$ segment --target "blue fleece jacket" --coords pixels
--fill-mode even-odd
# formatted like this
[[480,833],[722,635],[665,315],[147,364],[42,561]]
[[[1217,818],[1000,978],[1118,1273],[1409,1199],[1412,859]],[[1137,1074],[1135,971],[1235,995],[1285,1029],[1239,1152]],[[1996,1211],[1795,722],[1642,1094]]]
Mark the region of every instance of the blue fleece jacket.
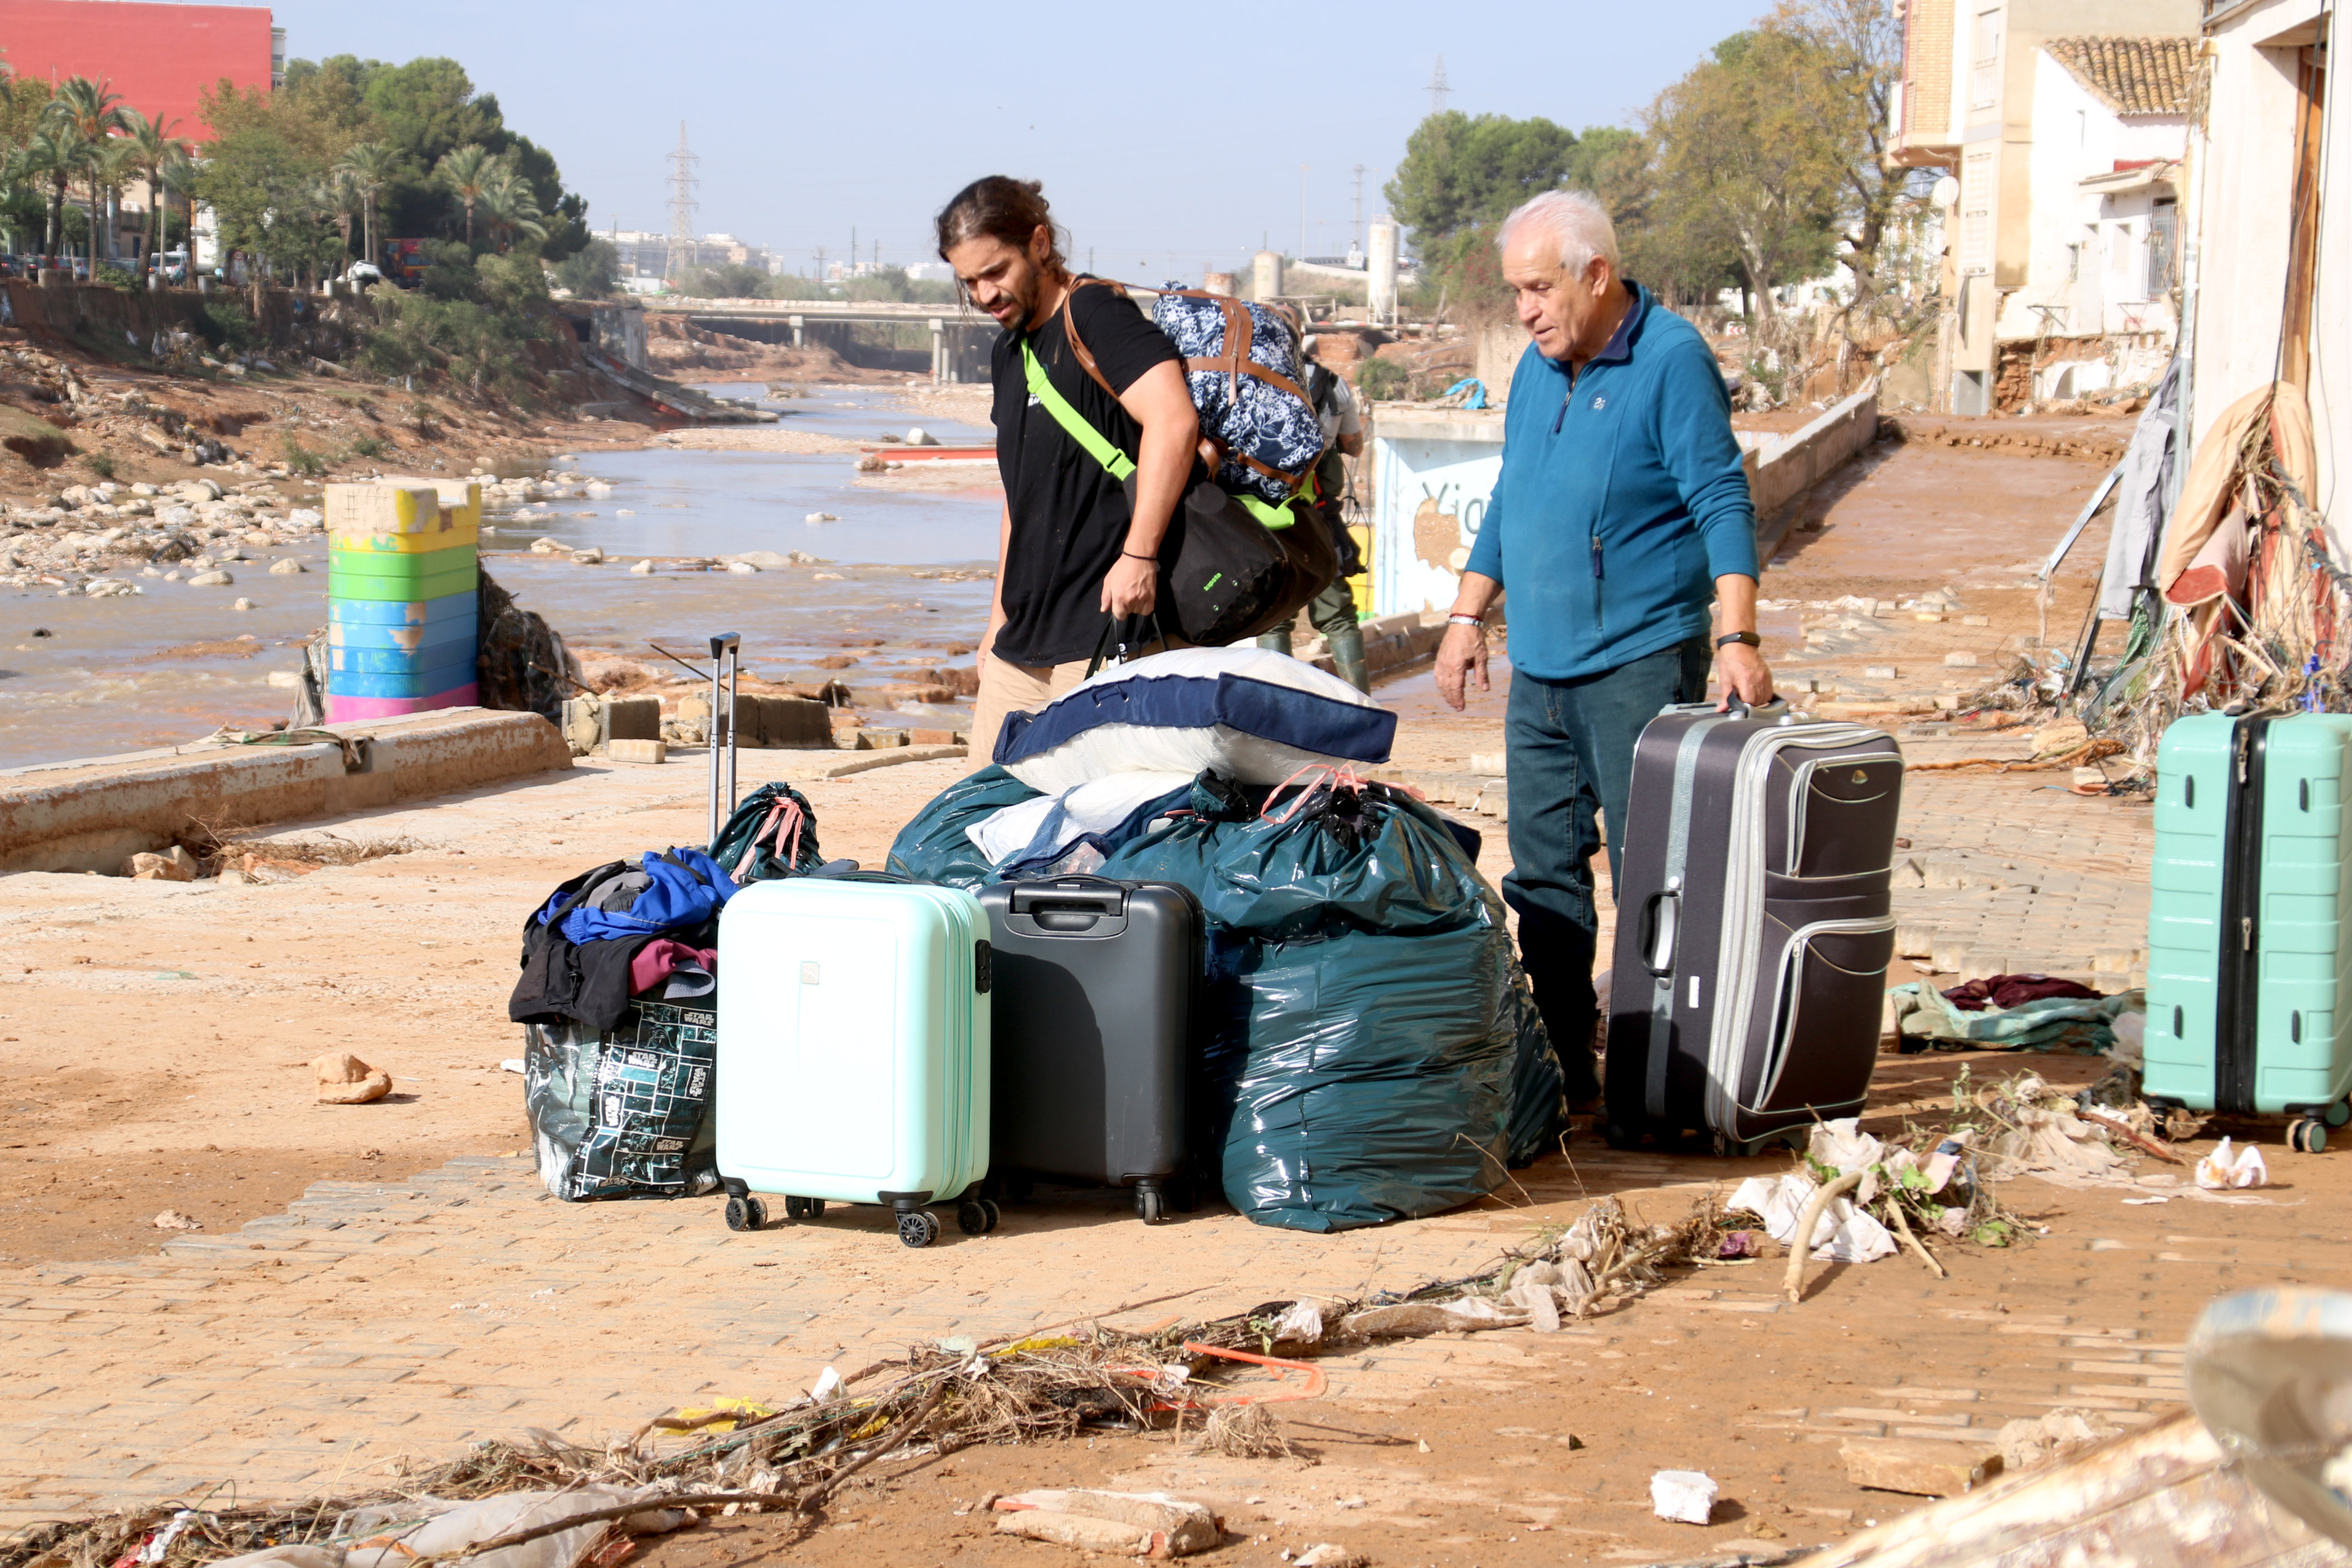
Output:
[[1633,302],[1610,344],[1575,374],[1529,344],[1512,375],[1500,471],[1466,566],[1504,584],[1508,593],[1509,654],[1514,668],[1542,679],[1564,680],[1606,672],[1706,631],[1717,575],[1758,575],[1754,511],[1721,374],[1697,329],[1633,284]]

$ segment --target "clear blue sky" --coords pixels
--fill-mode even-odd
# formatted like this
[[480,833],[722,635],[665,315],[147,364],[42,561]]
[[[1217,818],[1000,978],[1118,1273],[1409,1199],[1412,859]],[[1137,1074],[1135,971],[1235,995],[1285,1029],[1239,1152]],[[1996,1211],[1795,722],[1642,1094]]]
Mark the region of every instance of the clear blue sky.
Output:
[[1244,261],[1264,237],[1286,252],[1299,245],[1302,172],[1309,255],[1347,249],[1354,164],[1364,164],[1366,217],[1430,100],[1425,86],[1441,54],[1460,110],[1549,118],[1570,127],[1624,122],[1721,37],[1765,11],[1769,0],[1673,0],[1653,8],[1583,0],[1228,5],[1211,8],[1055,4],[754,5],[744,0],[578,0],[564,5],[423,0],[360,6],[346,0],[289,0],[273,7],[292,58],[451,56],[499,100],[509,122],[551,150],[598,227],[667,228],[664,161],[683,119],[701,160],[698,225],[804,256],[819,245],[838,258],[855,225],[863,251],[879,238],[885,261],[927,258],[929,216],[966,180],[993,171],[1042,179],[1082,263],[1090,248],[1101,271],[1144,283]]

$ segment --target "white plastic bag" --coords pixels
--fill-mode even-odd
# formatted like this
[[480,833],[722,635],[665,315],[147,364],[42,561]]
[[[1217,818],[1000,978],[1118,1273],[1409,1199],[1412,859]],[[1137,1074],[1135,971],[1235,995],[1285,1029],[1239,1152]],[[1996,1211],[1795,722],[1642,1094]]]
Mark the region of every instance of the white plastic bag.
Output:
[[2194,1173],[2198,1187],[2211,1190],[2257,1187],[2267,1184],[2266,1164],[2257,1145],[2247,1145],[2233,1152],[2231,1139],[2224,1137],[2213,1152],[2200,1161]]
[[[1884,1226],[1856,1206],[1849,1196],[1834,1199],[1817,1224],[1811,1256],[1817,1261],[1865,1263],[1894,1254],[1897,1245]],[[1792,1171],[1769,1183],[1753,1176],[1743,1183],[1726,1205],[1728,1210],[1754,1213],[1764,1220],[1767,1233],[1784,1246],[1796,1247],[1797,1229],[1804,1208],[1819,1188],[1810,1178]]]

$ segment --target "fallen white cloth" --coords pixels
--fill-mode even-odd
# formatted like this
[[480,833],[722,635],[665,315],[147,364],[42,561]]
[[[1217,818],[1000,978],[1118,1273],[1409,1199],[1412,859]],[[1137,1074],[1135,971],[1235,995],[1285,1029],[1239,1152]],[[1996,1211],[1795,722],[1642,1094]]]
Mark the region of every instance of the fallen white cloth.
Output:
[[[1817,1227],[1811,1254],[1815,1260],[1865,1263],[1894,1254],[1897,1245],[1885,1227],[1844,1195],[1833,1200],[1817,1225],[1828,1227],[1826,1236]],[[1785,1246],[1796,1246],[1797,1230],[1804,1208],[1818,1190],[1816,1183],[1792,1171],[1769,1183],[1761,1178],[1748,1178],[1737,1189],[1726,1206],[1729,1210],[1754,1213],[1763,1219],[1768,1234]]]

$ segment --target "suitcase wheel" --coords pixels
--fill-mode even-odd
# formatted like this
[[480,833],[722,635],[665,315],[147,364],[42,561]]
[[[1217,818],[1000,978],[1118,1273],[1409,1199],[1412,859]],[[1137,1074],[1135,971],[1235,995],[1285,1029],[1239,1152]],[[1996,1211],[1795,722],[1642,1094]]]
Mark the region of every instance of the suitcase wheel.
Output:
[[995,1230],[1001,1219],[1001,1211],[995,1201],[984,1199],[968,1199],[958,1206],[958,1227],[967,1236],[981,1236]]
[[726,1201],[725,1222],[730,1231],[744,1232],[760,1230],[767,1220],[766,1207],[762,1200],[754,1196],[730,1194]]
[[2342,1127],[2352,1119],[2352,1100],[2336,1101],[2328,1107],[2324,1114],[2324,1119],[2327,1125],[2333,1127]]
[[2325,1121],[2315,1118],[2300,1118],[2289,1122],[2288,1134],[2289,1147],[2297,1152],[2317,1153],[2326,1151],[2327,1137],[2327,1126]]
[[900,1213],[897,1218],[898,1235],[903,1245],[918,1248],[929,1246],[940,1234],[940,1223],[936,1215],[926,1210],[918,1209]]
[[1610,1148],[1622,1151],[1639,1148],[1643,1137],[1638,1130],[1612,1121],[1606,1124],[1603,1129],[1604,1141]]
[[1169,1216],[1165,1193],[1156,1186],[1139,1186],[1136,1191],[1136,1207],[1139,1217],[1147,1225],[1160,1225]]
[[784,1201],[784,1211],[787,1218],[797,1221],[821,1219],[825,1212],[825,1199],[787,1195]]

